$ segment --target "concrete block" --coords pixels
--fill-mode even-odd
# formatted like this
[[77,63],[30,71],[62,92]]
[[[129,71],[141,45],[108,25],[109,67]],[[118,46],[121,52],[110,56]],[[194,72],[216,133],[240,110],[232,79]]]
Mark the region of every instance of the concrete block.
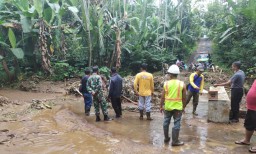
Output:
[[224,87],[222,86],[218,87],[210,87],[209,91],[218,91],[218,100],[208,100],[208,121],[210,122],[227,123],[229,122],[230,103],[230,100],[226,91]]

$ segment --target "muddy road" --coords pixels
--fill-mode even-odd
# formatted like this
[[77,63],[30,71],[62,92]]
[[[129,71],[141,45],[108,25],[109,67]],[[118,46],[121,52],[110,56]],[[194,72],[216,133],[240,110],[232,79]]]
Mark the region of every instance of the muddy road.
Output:
[[210,40],[206,39],[200,39],[198,43],[198,47],[196,51],[193,53],[192,54],[189,59],[188,62],[188,64],[195,63],[196,63],[198,58],[209,58],[207,57],[209,53],[210,54],[211,54],[212,44]]
[[[163,127],[162,129],[163,119],[163,115],[157,110],[152,113],[153,121],[139,120],[139,113],[128,110],[123,110],[123,117],[109,122],[95,122],[95,117],[93,107],[91,116],[87,117],[84,114],[84,109],[83,98],[65,94],[66,83],[60,82],[41,81],[37,79],[37,85],[30,81],[21,84],[21,89],[26,91],[7,89],[0,89],[0,154],[32,154],[36,153],[41,154],[49,153],[54,154],[70,154],[115,153],[123,153],[127,154],[142,153],[156,154],[173,153],[188,153],[186,154],[213,153],[248,153],[248,146],[241,146],[234,144],[234,141],[242,139],[244,135],[243,120],[241,119],[239,123],[231,124],[207,123],[208,104],[207,95],[201,95],[198,107],[198,116],[192,116],[192,102],[187,107],[185,113],[182,117],[180,139],[186,143],[181,147],[173,147],[169,144],[164,144]],[[124,108],[137,108],[136,105],[127,102],[122,104]],[[204,46],[210,46],[205,42],[198,47],[205,51]],[[114,117],[113,109],[109,108],[110,116]],[[252,143],[256,143],[255,134],[252,139]],[[183,81],[188,80],[182,76],[180,77]],[[173,127],[173,120],[170,126]]]
[[[18,90],[0,89],[0,95],[6,97],[10,102],[0,107],[1,112],[0,119],[0,154],[11,153],[15,153],[19,154],[28,153],[171,153],[246,153],[248,148],[247,146],[234,145],[234,141],[242,138],[244,133],[243,125],[242,121],[236,124],[219,124],[207,122],[207,96],[201,96],[198,111],[199,115],[194,117],[191,113],[192,107],[190,103],[183,116],[180,137],[186,144],[181,147],[174,147],[163,144],[163,132],[162,128],[163,116],[160,112],[153,112],[154,121],[138,120],[138,113],[134,112],[124,111],[122,119],[115,119],[110,122],[102,122],[96,123],[94,114],[86,118],[83,109],[83,99],[80,97],[62,94],[43,93],[23,92]],[[41,104],[48,104],[49,108],[38,109],[33,106],[35,100],[40,100]],[[110,116],[114,116],[113,110],[109,108],[110,112]],[[124,103],[123,106],[131,106],[131,104]],[[256,142],[254,136],[252,142]]]

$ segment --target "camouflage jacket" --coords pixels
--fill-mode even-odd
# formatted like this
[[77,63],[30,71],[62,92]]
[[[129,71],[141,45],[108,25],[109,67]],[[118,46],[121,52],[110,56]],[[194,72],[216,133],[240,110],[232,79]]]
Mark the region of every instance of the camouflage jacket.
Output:
[[93,73],[89,78],[87,82],[87,91],[90,93],[94,93],[92,92],[96,93],[99,93],[103,91],[102,86],[102,80],[100,76],[95,73]]

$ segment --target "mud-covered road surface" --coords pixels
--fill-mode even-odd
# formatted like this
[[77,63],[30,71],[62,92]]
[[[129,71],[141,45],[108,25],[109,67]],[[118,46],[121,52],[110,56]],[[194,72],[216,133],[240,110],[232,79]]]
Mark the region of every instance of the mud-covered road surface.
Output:
[[[65,88],[66,83],[57,82],[41,81],[36,77],[37,84],[30,81],[23,82],[20,87],[24,91],[8,89],[0,89],[0,154],[44,154],[48,153],[53,154],[72,154],[115,153],[134,154],[138,153],[159,154],[179,153],[196,154],[205,153],[209,154],[236,153],[241,154],[248,153],[249,146],[234,145],[234,141],[242,139],[244,135],[243,121],[241,118],[239,123],[231,124],[207,123],[208,104],[207,95],[200,96],[199,106],[197,111],[199,115],[194,117],[191,113],[192,111],[192,102],[188,105],[182,119],[180,136],[180,140],[184,141],[186,145],[179,147],[173,147],[169,144],[164,144],[163,127],[162,129],[163,119],[163,115],[158,111],[152,113],[153,121],[139,120],[139,113],[125,110],[121,119],[115,119],[109,122],[95,122],[94,108],[91,109],[92,113],[90,117],[84,116],[84,109],[83,98],[66,94]],[[137,106],[131,103],[123,103],[124,108],[136,108]],[[199,49],[205,50],[201,47],[210,46],[209,42],[199,44]],[[114,117],[113,109],[109,108],[109,116]],[[255,134],[252,138],[252,144],[256,144]],[[183,76],[180,80],[187,80]],[[170,129],[173,125],[173,120],[170,126]],[[171,137],[171,128],[169,133]]]
[[[243,146],[235,145],[234,141],[242,138],[244,134],[243,120],[236,124],[220,124],[207,122],[207,113],[208,109],[206,96],[201,96],[198,108],[198,117],[191,114],[191,104],[189,104],[185,114],[183,115],[181,128],[180,139],[186,143],[181,147],[173,147],[169,144],[163,144],[164,137],[162,127],[163,119],[163,115],[157,111],[152,114],[154,121],[139,120],[138,113],[134,112],[124,111],[123,118],[114,120],[110,122],[100,122],[96,123],[94,114],[88,117],[84,115],[82,98],[63,94],[35,93],[31,92],[24,92],[17,90],[6,90],[0,90],[0,95],[9,98],[10,103],[0,107],[1,112],[0,119],[0,154],[11,153],[15,153],[19,154],[28,153],[190,153],[247,153],[249,146]],[[44,104],[51,104],[51,108],[46,108],[39,110],[32,106],[34,100],[40,100]],[[114,116],[113,110],[109,108],[110,116]],[[256,144],[255,135],[251,141]],[[132,104],[125,103],[124,106],[128,106]]]

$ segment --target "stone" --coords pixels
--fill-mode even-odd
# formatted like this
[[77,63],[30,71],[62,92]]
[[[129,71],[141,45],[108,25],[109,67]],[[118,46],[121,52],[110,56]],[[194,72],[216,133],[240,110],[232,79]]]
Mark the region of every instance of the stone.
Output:
[[218,91],[218,99],[216,100],[208,100],[208,122],[209,122],[228,123],[229,121],[230,104],[230,100],[226,91],[224,87],[222,86],[218,87],[210,87],[209,91]]

